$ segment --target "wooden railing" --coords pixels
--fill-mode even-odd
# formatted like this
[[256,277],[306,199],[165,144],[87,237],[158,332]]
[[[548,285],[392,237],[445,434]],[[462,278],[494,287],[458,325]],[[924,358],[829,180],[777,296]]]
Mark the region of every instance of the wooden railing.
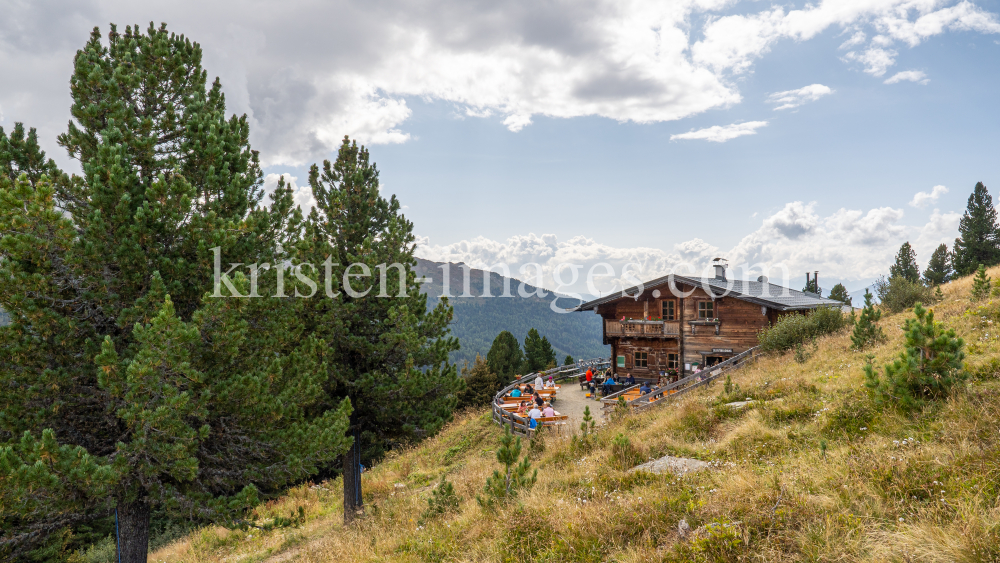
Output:
[[641,396],[629,402],[629,406],[637,410],[644,410],[652,406],[665,403],[667,398],[675,398],[700,386],[705,385],[717,378],[733,370],[741,368],[755,359],[760,355],[759,346],[755,346],[720,363],[710,367],[698,373],[692,374],[677,381],[652,389],[650,393]]
[[605,332],[607,336],[629,336],[678,337],[680,334],[680,323],[677,321],[636,321],[605,320]]
[[541,372],[528,374],[512,382],[495,395],[492,408],[494,421],[500,425],[509,425],[513,433],[531,437],[531,431],[529,427],[530,422],[527,417],[523,417],[503,409],[503,398],[513,389],[522,384],[532,382],[540,374],[545,380],[551,375],[555,381],[559,381],[580,376],[584,374],[589,367],[596,370],[609,368],[611,364],[611,358],[598,358],[589,360],[583,360],[567,366],[562,366]]

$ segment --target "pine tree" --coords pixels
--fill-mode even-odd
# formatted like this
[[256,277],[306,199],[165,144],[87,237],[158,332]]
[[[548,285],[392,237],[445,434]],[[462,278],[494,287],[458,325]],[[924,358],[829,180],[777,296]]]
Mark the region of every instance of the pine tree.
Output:
[[881,327],[877,324],[881,317],[881,311],[875,308],[873,300],[873,295],[866,288],[865,295],[865,303],[860,316],[854,326],[851,337],[852,343],[852,347],[856,350],[863,350],[868,347],[886,341],[886,337]]
[[991,289],[991,278],[987,276],[985,266],[980,263],[973,281],[973,285],[970,294],[971,299],[975,301],[980,301],[989,297]]
[[519,343],[512,333],[505,330],[500,332],[494,340],[488,353],[486,360],[491,370],[495,373],[505,382],[513,380],[515,375],[519,374],[524,362],[524,356]]
[[928,311],[918,303],[914,309],[915,318],[906,320],[904,327],[906,341],[905,349],[893,363],[885,366],[884,372],[880,377],[871,363],[865,366],[866,384],[875,394],[879,401],[892,402],[906,410],[921,408],[928,401],[947,397],[952,387],[965,378],[962,363],[965,356],[963,351],[964,341],[956,336],[954,329],[945,329],[941,323],[934,321],[933,311]]
[[843,284],[837,283],[831,290],[827,298],[842,302],[847,305],[852,305],[852,300]]
[[890,279],[897,278],[901,278],[913,283],[920,283],[920,275],[916,260],[916,255],[909,242],[904,242],[901,246],[895,258],[895,264],[890,267]]
[[925,283],[931,286],[936,286],[942,284],[951,280],[953,273],[951,261],[951,255],[946,244],[941,244],[932,254],[927,267],[924,272],[923,276]]
[[564,360],[564,366],[575,364],[575,360],[569,355],[567,355]]
[[416,281],[413,225],[400,212],[400,204],[394,195],[387,198],[380,193],[378,171],[367,150],[344,137],[335,162],[311,167],[308,180],[317,203],[308,218],[302,243],[296,246],[296,259],[330,271],[322,289],[330,298],[308,299],[307,323],[312,334],[322,340],[329,351],[325,384],[331,406],[347,398],[353,407],[349,432],[356,444],[342,457],[340,471],[343,476],[345,523],[350,523],[362,511],[361,464],[370,466],[392,448],[432,435],[450,419],[462,384],[455,366],[448,363],[448,354],[459,347],[456,339],[448,335],[454,310],[444,298],[430,311]]
[[966,211],[960,221],[959,228],[960,237],[955,240],[952,262],[953,267],[957,275],[962,276],[973,274],[979,264],[990,266],[1000,263],[1000,227],[997,223],[997,213],[992,198],[984,184],[978,182],[969,198]]
[[[261,207],[261,175],[256,153],[249,148],[247,117],[226,119],[220,82],[207,85],[198,44],[151,26],[145,34],[128,26],[122,35],[113,25],[105,46],[97,29],[76,57],[71,84],[73,121],[58,142],[79,162],[83,177],[63,175],[38,148],[33,131],[24,137],[20,126],[0,146],[0,302],[13,322],[0,333],[0,554],[18,558],[36,547],[60,541],[70,529],[118,514],[121,562],[146,562],[149,518],[153,509],[189,519],[235,525],[265,495],[308,477],[345,450],[349,402],[330,403],[322,392],[323,348],[302,326],[299,300],[234,298],[213,299],[214,247],[233,260],[271,260],[278,239],[293,235],[299,220],[289,190],[277,190],[270,208]],[[242,296],[249,290],[245,276],[227,279]]]
[[473,367],[463,369],[463,379],[465,383],[465,389],[458,394],[458,408],[471,407],[479,407],[489,405],[494,397],[504,386],[504,381],[491,370],[485,360],[477,354]]
[[555,363],[555,352],[546,337],[542,337],[535,328],[529,330],[524,342],[524,354],[525,358],[524,369],[525,373],[531,373],[543,371],[551,366]]
[[529,478],[528,473],[531,469],[529,457],[526,456],[518,462],[522,448],[520,437],[514,438],[509,427],[505,427],[505,433],[501,438],[501,444],[496,453],[497,460],[504,466],[504,471],[494,470],[492,476],[488,477],[484,489],[484,496],[477,496],[477,501],[484,509],[497,504],[503,504],[515,498],[521,490],[528,489],[534,485],[537,479],[537,468]]

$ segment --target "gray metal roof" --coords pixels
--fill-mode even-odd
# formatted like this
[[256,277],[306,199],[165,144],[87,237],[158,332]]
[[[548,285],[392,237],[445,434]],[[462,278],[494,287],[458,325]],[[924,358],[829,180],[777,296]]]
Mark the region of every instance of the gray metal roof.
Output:
[[[811,309],[824,306],[843,306],[843,302],[820,297],[815,294],[802,292],[767,282],[736,280],[682,276],[671,274],[642,284],[644,292],[666,285],[675,284],[682,284],[700,287],[718,297],[727,296],[783,311]],[[622,298],[622,292],[616,292],[607,296],[584,303],[574,309],[578,311],[591,310],[600,305],[617,300]],[[627,295],[634,297],[639,290],[639,285],[624,290]]]

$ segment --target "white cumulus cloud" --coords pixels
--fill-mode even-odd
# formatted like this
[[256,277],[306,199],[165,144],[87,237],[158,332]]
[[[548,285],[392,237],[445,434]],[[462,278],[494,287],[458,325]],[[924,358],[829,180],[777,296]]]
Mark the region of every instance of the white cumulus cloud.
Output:
[[919,208],[924,207],[929,203],[936,202],[941,195],[948,193],[949,190],[944,185],[937,185],[932,188],[930,193],[921,191],[915,194],[909,204],[911,206]]
[[769,103],[779,104],[774,110],[790,109],[798,107],[808,102],[816,101],[824,96],[831,94],[833,91],[830,87],[817,83],[797,89],[773,93],[768,98]]
[[885,84],[895,84],[904,81],[917,82],[926,85],[930,81],[926,76],[926,74],[922,71],[908,70],[910,71],[900,71],[884,81]]
[[[903,224],[903,209],[882,207],[865,210],[841,208],[824,216],[816,212],[816,203],[790,202],[761,220],[759,226],[730,248],[723,248],[699,237],[678,243],[669,248],[633,247],[614,247],[583,236],[561,241],[553,234],[515,236],[501,242],[482,237],[445,245],[432,244],[426,237],[418,237],[416,254],[423,258],[442,262],[465,263],[478,269],[505,262],[512,276],[542,287],[584,294],[606,294],[630,283],[629,272],[637,279],[648,280],[673,272],[710,276],[712,259],[720,256],[728,259],[734,277],[750,280],[763,273],[773,280],[797,288],[801,272],[818,270],[826,276],[846,280],[868,280],[886,273],[900,245],[907,240],[911,242],[922,264],[939,244],[953,242],[961,214],[935,210],[926,225]],[[564,267],[561,276],[555,272],[560,264],[574,264],[573,268]],[[591,285],[587,284],[587,272],[594,272]],[[570,274],[571,269],[578,273],[574,281]]]
[[756,129],[767,125],[768,121],[750,121],[752,122],[736,123],[725,126],[714,126],[697,130],[693,130],[686,133],[671,135],[670,140],[684,139],[691,140],[705,140],[713,142],[724,142],[738,137],[756,134]]

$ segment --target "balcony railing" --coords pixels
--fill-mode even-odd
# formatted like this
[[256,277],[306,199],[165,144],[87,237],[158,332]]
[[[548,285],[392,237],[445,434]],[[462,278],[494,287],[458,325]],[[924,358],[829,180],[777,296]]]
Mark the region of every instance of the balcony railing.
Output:
[[680,333],[680,322],[674,321],[614,320],[605,320],[606,336],[637,337],[678,337]]

